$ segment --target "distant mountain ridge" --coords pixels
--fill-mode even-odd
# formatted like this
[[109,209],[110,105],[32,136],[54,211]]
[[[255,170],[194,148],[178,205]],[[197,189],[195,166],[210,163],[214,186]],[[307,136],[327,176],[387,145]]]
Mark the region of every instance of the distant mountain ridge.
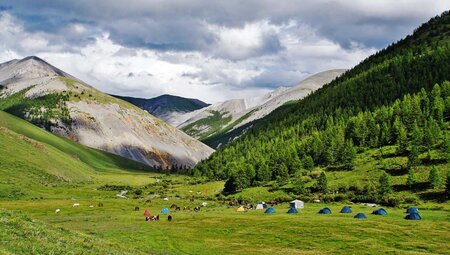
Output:
[[[234,99],[216,103],[204,108],[181,115],[169,122],[194,137],[206,142],[210,146],[215,147],[219,146],[216,140],[223,140],[222,137],[229,134],[233,131],[250,123],[264,117],[279,107],[291,101],[299,100],[328,83],[343,73],[346,69],[333,69],[312,75],[293,87],[282,87],[261,96],[244,99]],[[227,141],[234,139],[236,136],[232,136]]]
[[38,57],[33,56],[18,60],[11,60],[0,65],[0,109],[25,119],[56,134],[60,135],[87,146],[116,154],[152,166],[169,167],[174,165],[193,166],[199,161],[209,156],[213,151],[212,149],[175,128],[156,118],[147,112],[127,102],[113,97],[99,91],[78,79],[51,65]]
[[116,95],[111,95],[117,98],[121,99],[137,106],[142,109],[147,111],[151,114],[171,124],[173,118],[178,115],[190,112],[206,107],[210,105],[200,100],[191,98],[187,98],[165,94],[154,98],[147,99]]

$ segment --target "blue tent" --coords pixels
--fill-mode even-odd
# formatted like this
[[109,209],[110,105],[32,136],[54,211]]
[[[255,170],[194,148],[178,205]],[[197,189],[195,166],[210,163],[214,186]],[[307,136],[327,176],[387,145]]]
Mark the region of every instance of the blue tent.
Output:
[[167,208],[163,208],[161,211],[161,213],[169,213],[169,209]]
[[340,213],[352,213],[352,210],[350,206],[345,206],[341,209]]
[[357,213],[354,217],[354,218],[363,219],[367,218],[364,213]]
[[406,213],[411,214],[415,213],[418,214],[419,212],[417,208],[415,207],[411,207],[407,209],[406,212]]
[[405,219],[410,220],[421,220],[421,216],[417,213],[412,213],[408,214],[405,218]]
[[326,207],[324,208],[323,208],[317,213],[322,214],[331,214],[332,213],[330,209]]
[[269,214],[274,213],[275,213],[275,209],[273,207],[269,207],[271,208],[266,209],[265,213],[271,213]]
[[372,214],[377,215],[387,215],[387,211],[383,208],[381,208],[374,210],[372,213]]
[[296,208],[292,207],[291,206],[287,213],[289,214],[298,213],[298,210]]

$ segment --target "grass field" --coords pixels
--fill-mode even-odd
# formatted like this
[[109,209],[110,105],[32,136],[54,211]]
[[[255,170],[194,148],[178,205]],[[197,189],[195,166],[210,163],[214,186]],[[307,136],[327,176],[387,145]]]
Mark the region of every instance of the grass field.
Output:
[[[265,214],[260,209],[242,213],[236,212],[236,207],[229,207],[211,202],[199,212],[173,212],[174,221],[168,222],[159,211],[164,207],[168,207],[173,203],[186,206],[189,202],[185,200],[170,200],[154,199],[150,205],[138,200],[102,199],[103,207],[90,208],[89,204],[97,205],[97,200],[76,200],[80,207],[72,207],[73,200],[14,201],[0,202],[0,207],[23,212],[29,217],[44,222],[56,228],[61,227],[77,233],[83,233],[107,243],[116,243],[132,253],[169,254],[238,254],[242,253],[279,254],[291,253],[300,254],[450,254],[450,213],[449,208],[434,210],[419,207],[423,221],[404,221],[404,209],[386,208],[389,214],[385,216],[370,215],[374,208],[353,204],[353,214],[338,214],[342,204],[308,204],[296,215],[286,214],[287,204],[277,205],[275,214]],[[152,214],[161,214],[161,221],[145,222],[143,215],[144,209],[149,209]],[[334,212],[330,215],[319,215],[316,211],[327,205]],[[25,254],[13,244],[2,249],[7,252]],[[352,218],[358,212],[364,212],[368,218],[363,220]],[[55,208],[61,209],[61,214],[55,214]],[[139,206],[141,211],[134,211],[135,206]],[[199,204],[202,200],[197,200],[192,204]]]

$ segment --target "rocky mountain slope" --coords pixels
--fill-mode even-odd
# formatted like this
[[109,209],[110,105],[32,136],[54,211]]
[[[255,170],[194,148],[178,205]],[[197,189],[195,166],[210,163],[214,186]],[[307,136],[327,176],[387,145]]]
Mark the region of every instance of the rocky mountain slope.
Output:
[[13,60],[0,65],[0,109],[25,119],[52,132],[71,139],[87,146],[103,150],[153,166],[160,166],[183,165],[192,166],[212,153],[212,149],[137,107],[131,104],[103,93],[97,90],[83,82],[36,57],[28,57],[21,60]]
[[245,99],[237,99],[229,100],[211,105],[207,107],[181,115],[176,120],[171,122],[190,135],[199,139],[204,140],[216,135],[227,133],[253,121],[262,118],[277,108],[291,101],[301,99],[325,84],[330,82],[345,71],[344,69],[335,69],[322,72],[311,76],[293,87],[281,87],[267,94],[257,97]]
[[155,116],[175,126],[179,124],[177,121],[181,115],[206,107],[210,105],[197,99],[186,98],[177,96],[169,95],[163,95],[153,98],[148,99],[129,97],[113,95],[115,97],[123,100],[133,104]]

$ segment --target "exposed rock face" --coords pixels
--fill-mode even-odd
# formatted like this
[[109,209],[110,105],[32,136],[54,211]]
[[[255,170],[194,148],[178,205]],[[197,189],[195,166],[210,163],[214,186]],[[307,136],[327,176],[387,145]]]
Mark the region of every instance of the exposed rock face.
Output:
[[[131,104],[103,93],[36,57],[29,57],[21,60],[13,60],[0,65],[0,83],[3,87],[0,91],[0,100],[5,102],[14,95],[21,95],[23,102],[31,102],[35,100],[36,104],[23,104],[27,107],[18,108],[25,110],[20,115],[33,123],[37,119],[43,120],[43,115],[47,116],[45,120],[49,124],[44,126],[51,131],[88,146],[106,151],[154,166],[160,166],[165,167],[177,164],[191,166],[210,155],[214,150],[139,108]],[[48,102],[42,99],[52,95],[59,95],[53,100]],[[52,113],[49,118],[45,113]],[[57,107],[62,109],[49,109]],[[4,109],[8,111],[12,107]]]
[[345,69],[335,69],[322,72],[314,75],[306,79],[295,86],[291,87],[281,87],[267,94],[257,97],[245,99],[237,99],[229,100],[211,105],[205,108],[177,116],[178,117],[170,120],[168,121],[194,137],[200,139],[205,139],[221,132],[229,132],[250,122],[264,117],[277,108],[290,101],[301,99],[317,89],[330,82],[345,71]]

